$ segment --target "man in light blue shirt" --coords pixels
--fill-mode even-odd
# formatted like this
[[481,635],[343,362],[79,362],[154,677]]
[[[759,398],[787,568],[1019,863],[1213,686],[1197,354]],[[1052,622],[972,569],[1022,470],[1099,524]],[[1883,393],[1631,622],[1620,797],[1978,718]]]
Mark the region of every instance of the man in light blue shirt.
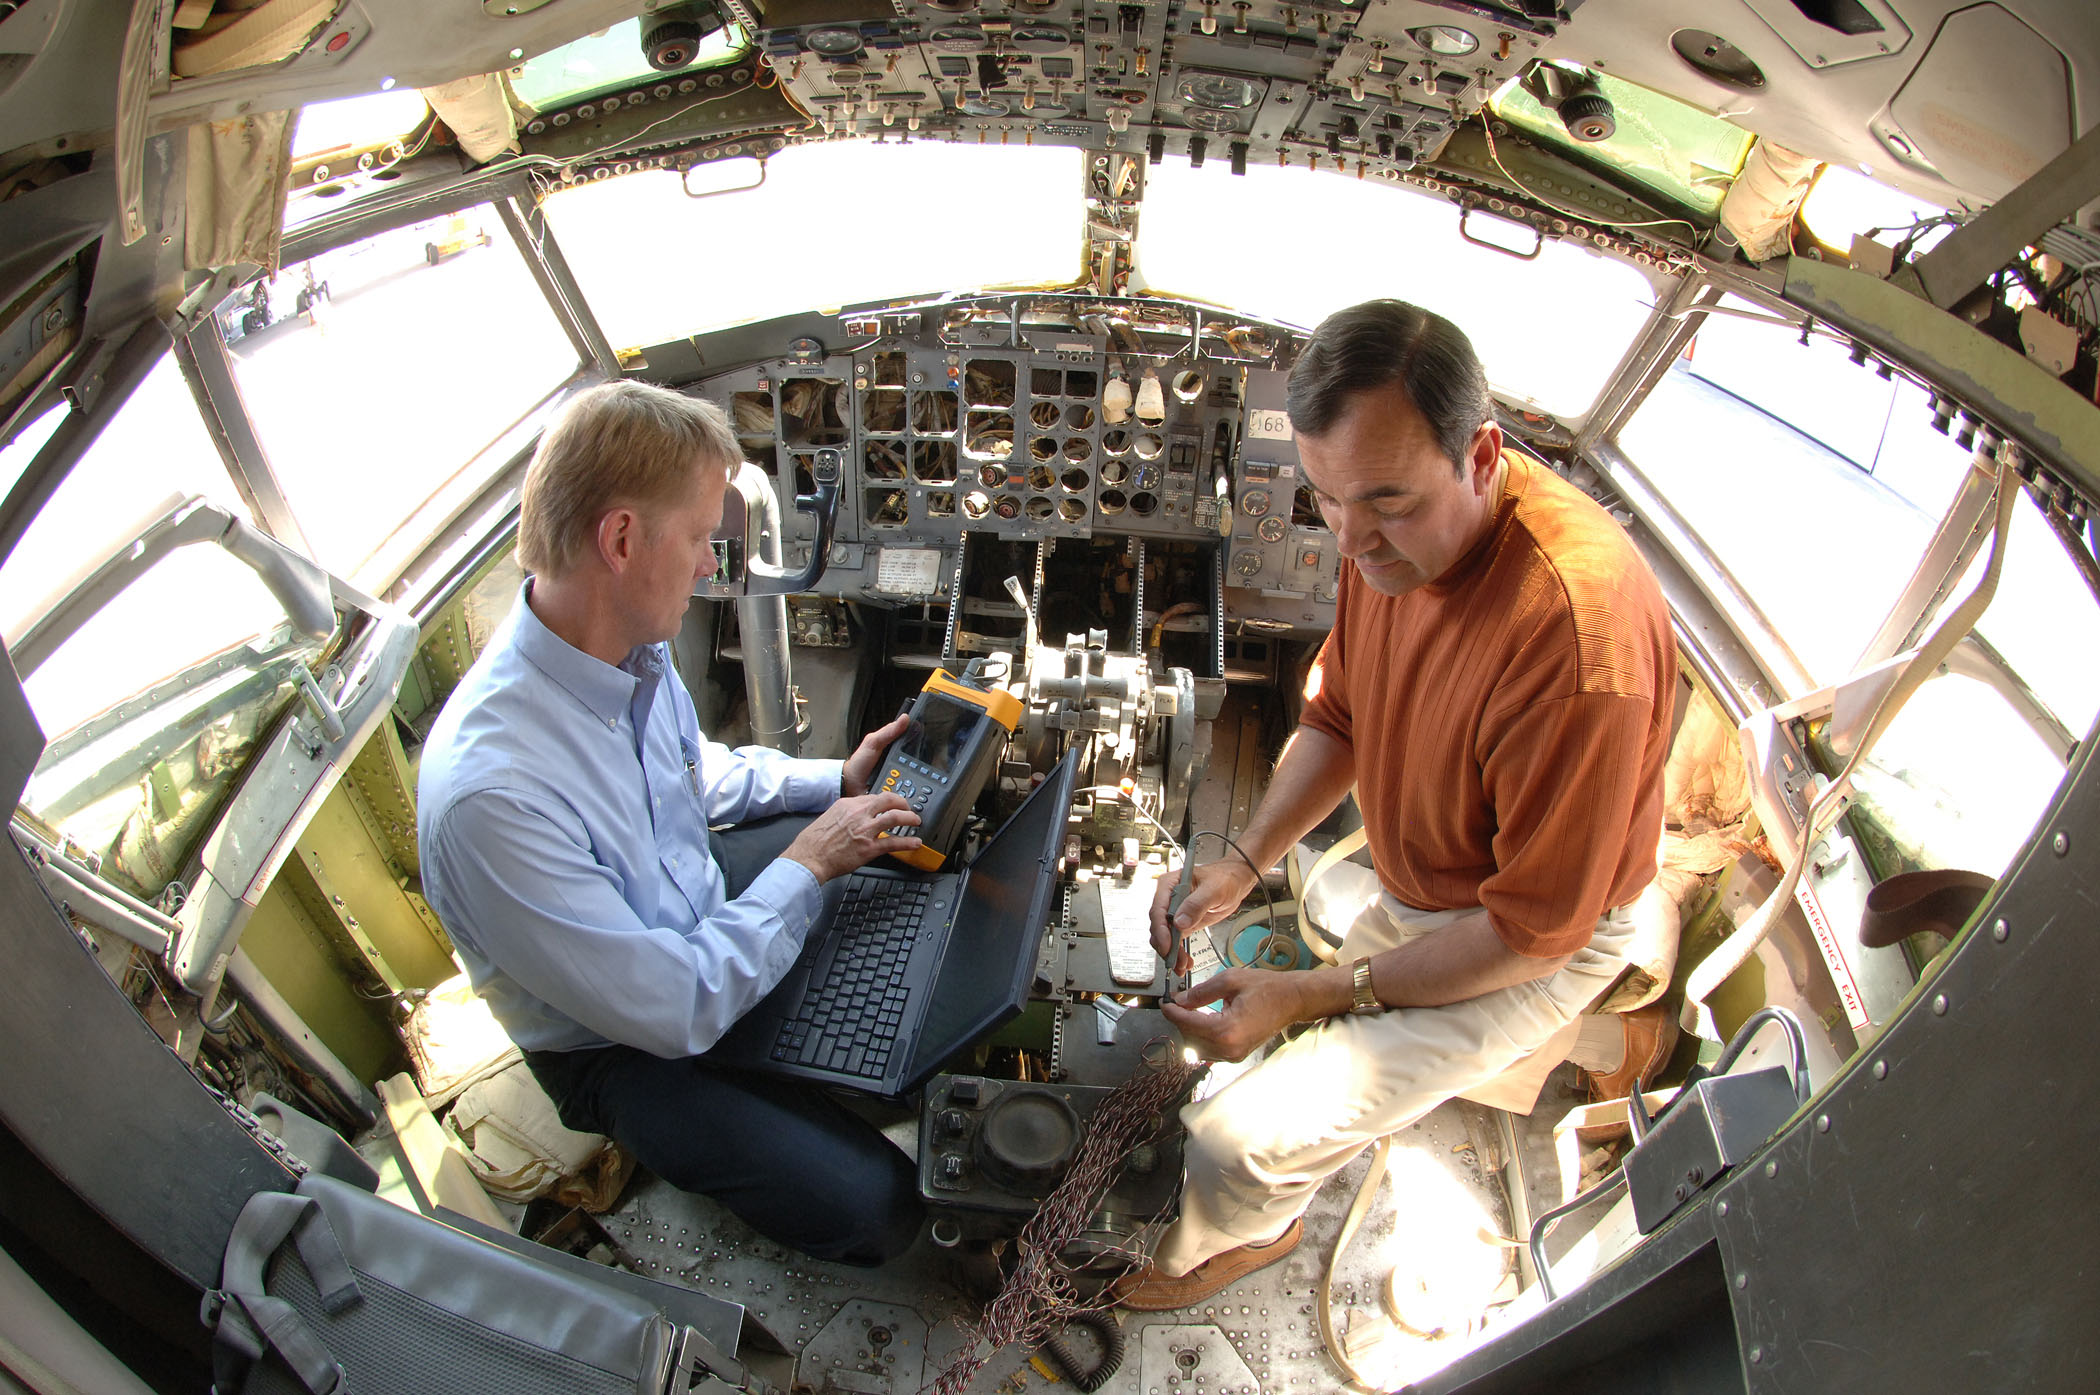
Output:
[[[712,538],[740,449],[719,408],[661,389],[624,381],[587,392],[548,430],[522,487],[518,558],[529,574],[519,601],[447,703],[427,741],[420,770],[418,830],[424,888],[474,981],[571,1128],[608,1134],[675,1186],[714,1196],[764,1234],[821,1258],[876,1265],[910,1245],[922,1220],[914,1167],[901,1151],[819,1089],[713,1065],[706,1051],[793,966],[820,905],[820,884],[918,840],[903,830],[919,821],[899,796],[867,793],[881,756],[904,719],[871,734],[845,762],[802,760],[761,748],[730,749],[706,739],[667,651],[697,582],[713,572]],[[814,815],[746,886],[730,886],[709,850],[708,827],[788,814]]]

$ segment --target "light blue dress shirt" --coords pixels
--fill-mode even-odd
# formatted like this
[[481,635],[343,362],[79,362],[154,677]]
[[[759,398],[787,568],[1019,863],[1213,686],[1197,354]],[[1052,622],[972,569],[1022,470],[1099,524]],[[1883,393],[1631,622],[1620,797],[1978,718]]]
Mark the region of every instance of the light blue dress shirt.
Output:
[[667,1059],[704,1052],[791,968],[821,902],[817,878],[798,862],[779,858],[732,902],[706,842],[707,826],[827,807],[840,794],[841,762],[796,759],[758,746],[732,750],[701,735],[692,701],[662,645],[639,647],[617,668],[582,652],[555,635],[530,611],[530,584],[445,706],[425,745],[418,781],[418,831],[424,893],[449,933],[473,983],[515,1043],[528,1050],[573,1050],[622,1042]]

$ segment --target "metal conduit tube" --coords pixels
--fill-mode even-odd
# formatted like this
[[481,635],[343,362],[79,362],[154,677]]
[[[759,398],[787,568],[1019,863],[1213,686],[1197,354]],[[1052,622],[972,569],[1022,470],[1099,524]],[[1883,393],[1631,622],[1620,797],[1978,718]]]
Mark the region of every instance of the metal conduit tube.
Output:
[[162,926],[163,917],[141,914],[57,859],[32,851],[31,858],[47,891],[71,914],[156,956],[164,954],[173,931]]
[[[750,726],[756,743],[792,755],[799,755],[799,735],[794,701],[785,596],[739,597],[736,602],[745,671]],[[732,481],[756,519],[756,528],[746,527],[760,559],[777,569],[782,563],[782,513],[769,476],[756,465],[745,461]]]

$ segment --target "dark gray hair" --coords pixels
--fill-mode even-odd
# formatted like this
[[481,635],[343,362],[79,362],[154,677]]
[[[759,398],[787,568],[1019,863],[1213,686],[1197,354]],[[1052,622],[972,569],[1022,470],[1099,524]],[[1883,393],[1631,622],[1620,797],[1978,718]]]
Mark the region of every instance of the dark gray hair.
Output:
[[1469,340],[1454,323],[1435,313],[1401,301],[1382,298],[1333,313],[1318,326],[1290,374],[1286,410],[1297,434],[1320,436],[1334,428],[1357,393],[1398,385],[1426,420],[1444,452],[1462,478],[1474,433],[1491,417],[1492,406],[1483,369]]

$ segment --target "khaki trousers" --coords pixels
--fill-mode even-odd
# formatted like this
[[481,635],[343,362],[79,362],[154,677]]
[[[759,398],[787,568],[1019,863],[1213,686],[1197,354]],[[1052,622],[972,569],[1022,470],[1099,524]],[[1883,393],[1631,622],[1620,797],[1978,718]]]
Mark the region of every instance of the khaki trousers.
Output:
[[[1635,925],[1623,907],[1601,916],[1590,943],[1561,969],[1544,978],[1443,1007],[1394,1009],[1378,1015],[1335,1017],[1312,1026],[1214,1096],[1184,1107],[1186,1177],[1179,1218],[1163,1236],[1153,1261],[1164,1274],[1177,1277],[1224,1250],[1274,1239],[1305,1211],[1319,1185],[1372,1141],[1405,1128],[1448,1099],[1477,1090],[1552,1041],[1572,1035],[1572,1024],[1620,975]],[[1339,950],[1342,963],[1433,933],[1477,908],[1429,912],[1407,906],[1382,891],[1356,914]]]

